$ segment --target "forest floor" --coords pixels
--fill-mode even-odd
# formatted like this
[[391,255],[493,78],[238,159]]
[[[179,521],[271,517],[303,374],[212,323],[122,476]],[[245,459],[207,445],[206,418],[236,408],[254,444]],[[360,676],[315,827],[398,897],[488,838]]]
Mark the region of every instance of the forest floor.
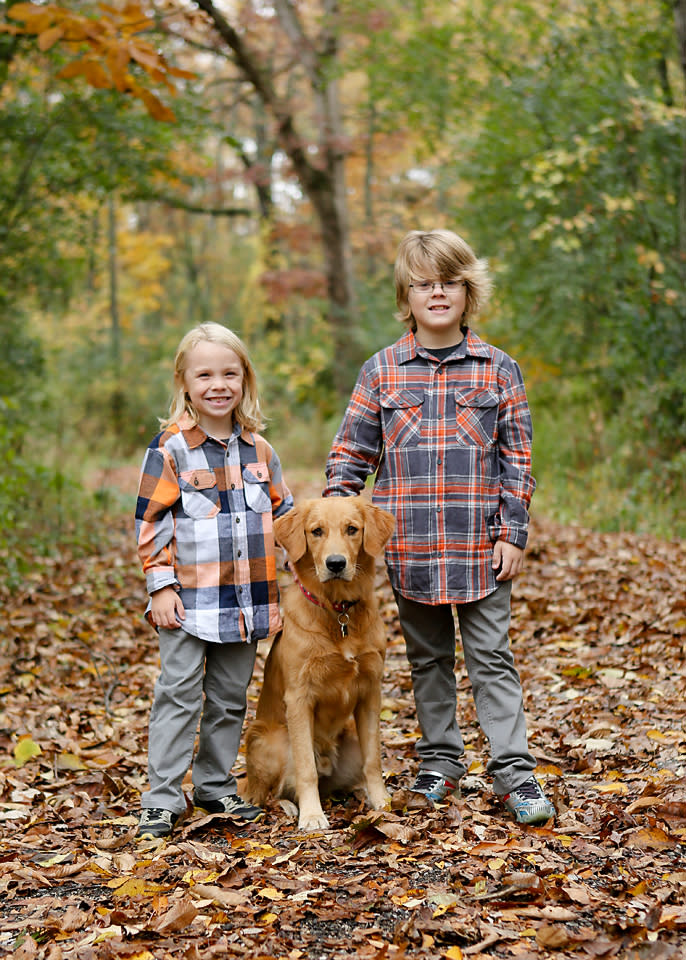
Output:
[[[155,635],[141,617],[145,591],[134,552],[129,518],[113,524],[109,548],[95,557],[64,556],[38,566],[19,589],[0,598],[0,956],[57,960],[242,957],[254,959],[325,960],[396,958],[631,958],[653,960],[686,957],[686,663],[686,546],[628,534],[598,534],[535,517],[525,572],[514,587],[512,643],[524,688],[532,751],[538,760],[538,775],[557,807],[557,819],[540,828],[516,825],[488,789],[487,754],[461,660],[458,664],[459,712],[474,790],[435,807],[407,791],[416,772],[416,726],[408,667],[390,588],[380,565],[377,586],[389,638],[382,718],[383,762],[393,810],[372,816],[357,796],[327,805],[331,831],[304,835],[275,803],[255,825],[193,811],[170,841],[134,842],[140,791],[145,788],[147,720],[158,663]],[[266,650],[262,644],[250,696],[249,716],[254,711]],[[296,494],[317,495],[303,485]],[[241,754],[236,773],[245,773]]]

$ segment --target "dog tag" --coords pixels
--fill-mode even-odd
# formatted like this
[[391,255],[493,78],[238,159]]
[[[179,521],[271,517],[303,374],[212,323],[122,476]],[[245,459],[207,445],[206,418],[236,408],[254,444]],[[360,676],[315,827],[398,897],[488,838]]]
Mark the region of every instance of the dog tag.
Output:
[[349,615],[346,613],[342,613],[338,615],[338,620],[341,630],[341,634],[342,638],[346,638],[348,635],[348,631]]

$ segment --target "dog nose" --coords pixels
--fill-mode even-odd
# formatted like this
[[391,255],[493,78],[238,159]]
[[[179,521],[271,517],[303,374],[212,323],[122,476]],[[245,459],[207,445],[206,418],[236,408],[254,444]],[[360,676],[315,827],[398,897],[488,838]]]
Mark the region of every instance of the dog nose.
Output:
[[341,555],[329,555],[326,560],[326,566],[329,571],[334,574],[340,574],[346,566],[346,558]]

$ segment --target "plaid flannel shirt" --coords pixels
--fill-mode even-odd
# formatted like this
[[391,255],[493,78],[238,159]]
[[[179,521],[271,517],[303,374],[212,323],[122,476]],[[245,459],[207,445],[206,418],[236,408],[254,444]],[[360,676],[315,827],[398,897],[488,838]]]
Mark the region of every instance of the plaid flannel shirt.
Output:
[[494,541],[500,538],[523,548],[527,542],[528,508],[536,484],[531,474],[531,419],[520,369],[514,360],[467,329],[464,340],[440,363],[410,332],[369,359],[362,368],[329,455],[325,496],[359,494],[368,476],[376,471],[372,500],[395,515],[397,524],[385,554],[391,584],[403,597],[429,604],[470,602],[494,592],[496,584],[492,563]]
[[226,443],[210,437],[187,414],[176,424],[170,426],[152,440],[143,459],[136,510],[136,531],[139,554],[150,594],[171,584],[179,593],[187,615],[182,627],[190,634],[212,642],[257,640],[274,634],[281,625],[272,520],[292,508],[293,499],[284,482],[278,455],[264,438],[237,426]]

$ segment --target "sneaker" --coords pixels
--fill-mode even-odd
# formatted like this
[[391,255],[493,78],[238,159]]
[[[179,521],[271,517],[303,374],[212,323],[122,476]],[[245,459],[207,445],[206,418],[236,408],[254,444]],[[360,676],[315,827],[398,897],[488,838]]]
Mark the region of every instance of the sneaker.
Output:
[[254,821],[263,816],[264,812],[260,807],[251,804],[241,798],[236,794],[231,794],[224,797],[213,800],[196,800],[196,805],[210,814],[230,813],[248,821]]
[[511,811],[518,822],[526,824],[536,824],[543,823],[555,816],[555,808],[545,795],[536,777],[532,776],[514,790],[502,797],[505,806]]
[[144,808],[141,813],[139,821],[138,838],[149,837],[157,838],[171,835],[173,829],[179,818],[179,814],[176,814],[169,810],[162,808]]
[[434,802],[440,802],[456,790],[457,784],[439,772],[427,770],[420,770],[411,791],[425,795],[428,799]]

